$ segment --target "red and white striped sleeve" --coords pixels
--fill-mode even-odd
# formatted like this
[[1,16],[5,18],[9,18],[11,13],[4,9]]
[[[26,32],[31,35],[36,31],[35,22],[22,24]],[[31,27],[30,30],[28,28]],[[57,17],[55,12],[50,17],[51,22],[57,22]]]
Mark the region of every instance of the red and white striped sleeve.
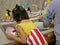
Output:
[[37,29],[33,29],[35,30],[32,30],[27,38],[27,44],[30,45],[43,45],[47,42],[46,41],[44,37],[41,32]]

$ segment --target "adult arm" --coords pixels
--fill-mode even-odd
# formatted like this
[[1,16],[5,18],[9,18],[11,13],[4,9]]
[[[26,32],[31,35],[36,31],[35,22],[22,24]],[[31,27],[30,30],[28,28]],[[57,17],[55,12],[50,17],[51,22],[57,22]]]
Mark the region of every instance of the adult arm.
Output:
[[48,7],[47,11],[46,16],[43,21],[43,25],[44,27],[48,27],[52,24],[52,20],[54,20],[55,16],[55,10],[52,4]]

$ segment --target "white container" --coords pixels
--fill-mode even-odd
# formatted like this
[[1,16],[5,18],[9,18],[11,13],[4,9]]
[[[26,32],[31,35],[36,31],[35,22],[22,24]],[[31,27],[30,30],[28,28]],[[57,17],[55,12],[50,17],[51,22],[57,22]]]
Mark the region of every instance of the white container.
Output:
[[13,35],[16,35],[16,30],[12,27],[7,27],[6,29],[6,33],[9,33]]

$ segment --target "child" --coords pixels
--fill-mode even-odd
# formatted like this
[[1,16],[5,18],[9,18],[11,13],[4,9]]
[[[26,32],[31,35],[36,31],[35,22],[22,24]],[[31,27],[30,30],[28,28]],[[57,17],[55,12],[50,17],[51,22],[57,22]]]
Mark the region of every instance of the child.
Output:
[[37,28],[31,20],[30,21],[28,15],[26,11],[23,7],[16,5],[16,6],[12,11],[13,17],[16,22],[17,22],[16,29],[18,36],[19,37],[13,36],[15,35],[8,34],[6,33],[8,38],[15,40],[23,44],[34,45],[47,45],[47,43],[43,35],[42,34]]

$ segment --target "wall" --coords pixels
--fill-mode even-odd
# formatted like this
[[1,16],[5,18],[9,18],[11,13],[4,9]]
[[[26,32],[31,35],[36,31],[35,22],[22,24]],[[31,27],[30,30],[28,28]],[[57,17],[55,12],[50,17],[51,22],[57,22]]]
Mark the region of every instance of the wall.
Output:
[[[0,22],[2,18],[5,14],[6,9],[10,9],[14,7],[16,5],[14,4],[19,4],[20,6],[20,2],[23,1],[23,0],[0,0]],[[32,4],[36,4],[38,6],[38,10],[41,9],[42,9],[43,1],[44,0],[35,0],[29,1],[31,0],[27,1],[29,0],[24,0],[27,4],[27,2],[30,2]],[[34,7],[33,9],[35,9]]]
[[20,4],[20,0],[0,0],[0,22],[3,16],[4,16],[5,12],[6,9],[10,9],[14,7],[16,3],[17,4]]

